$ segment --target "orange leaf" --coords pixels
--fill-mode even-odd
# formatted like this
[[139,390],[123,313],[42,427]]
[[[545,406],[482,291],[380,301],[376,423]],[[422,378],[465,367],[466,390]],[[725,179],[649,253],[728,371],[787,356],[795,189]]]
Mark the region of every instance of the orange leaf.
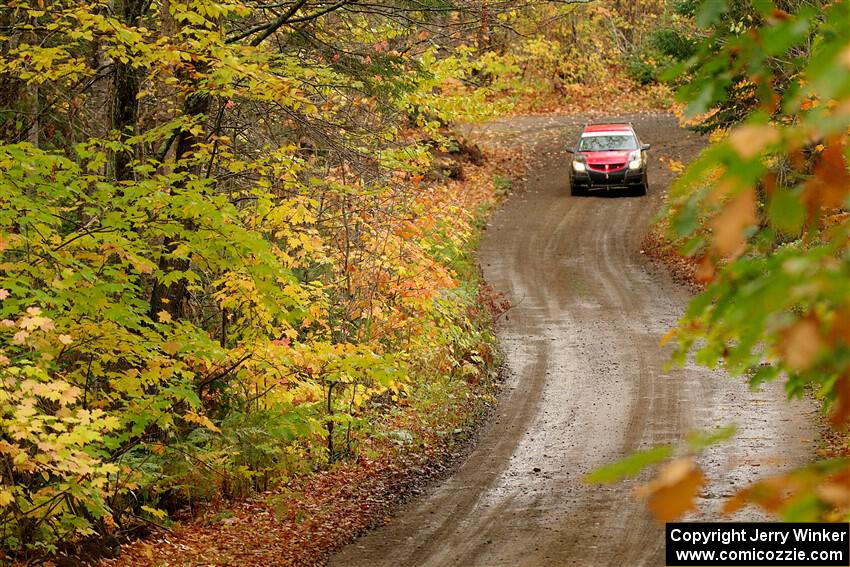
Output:
[[772,15],[778,20],[786,21],[792,19],[789,13],[785,11],[778,8],[774,8]]
[[714,279],[716,271],[715,266],[712,260],[709,256],[704,256],[697,265],[694,275],[697,282],[705,284],[710,282]]
[[675,337],[678,331],[674,328],[667,331],[662,337],[659,341],[659,346],[663,346],[668,343],[671,339]]
[[846,373],[837,381],[834,387],[836,394],[836,401],[830,416],[830,421],[834,428],[841,428],[850,423],[850,374]]
[[818,321],[814,316],[810,315],[798,321],[783,331],[778,347],[788,367],[797,371],[802,371],[811,366],[824,343],[820,333]]
[[776,142],[781,138],[779,132],[775,127],[768,125],[746,125],[740,127],[733,131],[729,138],[729,142],[733,149],[744,159],[748,160],[758,155],[767,146]]
[[751,501],[751,490],[749,487],[739,491],[732,496],[728,498],[724,504],[722,511],[723,515],[728,515],[732,514],[746,506]]
[[696,507],[695,499],[704,482],[704,475],[693,459],[685,457],[672,462],[665,466],[654,480],[638,489],[638,494],[647,497],[649,507],[658,521],[663,523],[675,520]]
[[814,170],[813,186],[819,197],[818,201],[825,207],[840,207],[844,205],[850,192],[850,175],[843,154],[843,146],[837,138],[829,140]]
[[751,189],[747,189],[726,204],[722,210],[712,221],[711,225],[713,229],[713,246],[719,255],[726,257],[734,257],[740,255],[743,251],[745,243],[744,230],[757,222],[756,203],[755,192]]
[[828,338],[833,345],[838,346],[842,343],[850,347],[850,305],[846,305],[834,311],[833,319]]

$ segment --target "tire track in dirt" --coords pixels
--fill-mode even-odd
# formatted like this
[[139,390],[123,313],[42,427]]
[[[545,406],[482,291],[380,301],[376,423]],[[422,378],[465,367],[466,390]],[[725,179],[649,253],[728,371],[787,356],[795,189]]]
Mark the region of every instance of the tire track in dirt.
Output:
[[[670,173],[658,164],[659,155],[686,162],[704,145],[699,137],[678,128],[673,117],[655,114],[630,117],[643,140],[653,145],[649,197],[569,197],[566,172],[567,156],[561,149],[577,138],[583,121],[573,117],[524,117],[501,120],[473,130],[469,137],[483,141],[522,144],[535,160],[526,190],[513,196],[491,222],[478,254],[486,279],[515,303],[497,331],[507,358],[505,391],[491,422],[481,435],[477,447],[454,475],[405,507],[391,523],[356,541],[331,559],[330,565],[344,567],[375,566],[552,566],[663,565],[663,532],[631,492],[637,480],[612,486],[586,486],[581,479],[593,468],[641,448],[658,443],[679,440],[687,430],[736,421],[740,431],[733,442],[708,451],[700,460],[710,478],[719,479],[702,493],[703,510],[692,518],[715,518],[723,495],[784,465],[775,458],[780,450],[793,463],[804,461],[811,449],[802,439],[815,439],[811,403],[786,403],[779,384],[756,393],[727,376],[691,365],[663,374],[664,353],[657,340],[675,322],[690,294],[639,254],[640,242],[670,180]],[[741,518],[758,517],[749,510]]]

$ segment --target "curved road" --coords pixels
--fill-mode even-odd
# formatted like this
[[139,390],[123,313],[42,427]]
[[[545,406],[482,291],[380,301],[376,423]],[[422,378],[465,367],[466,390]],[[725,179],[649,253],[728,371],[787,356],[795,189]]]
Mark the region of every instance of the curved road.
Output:
[[[816,434],[811,420],[812,406],[805,402],[786,403],[778,384],[755,394],[728,376],[693,366],[663,374],[666,355],[658,346],[659,337],[674,324],[690,294],[640,255],[640,243],[671,176],[658,158],[691,159],[703,144],[699,137],[678,128],[672,116],[639,115],[630,117],[644,142],[652,143],[649,197],[570,197],[565,172],[568,157],[560,150],[577,137],[582,123],[576,118],[529,117],[508,119],[474,129],[469,136],[482,143],[521,143],[533,161],[526,190],[513,196],[491,222],[480,249],[480,260],[486,279],[515,303],[497,330],[508,361],[505,390],[495,414],[472,453],[453,476],[403,508],[391,523],[357,540],[330,559],[330,565],[341,567],[486,566],[663,566],[663,531],[632,493],[636,481],[610,486],[586,486],[581,479],[591,469],[637,449],[661,442],[677,441],[690,429],[735,422],[740,428],[733,442],[713,449],[700,458],[708,477],[718,479],[701,493],[701,512],[688,518],[715,519],[722,497],[757,477],[806,458]],[[757,518],[754,511],[744,511],[740,519]]]

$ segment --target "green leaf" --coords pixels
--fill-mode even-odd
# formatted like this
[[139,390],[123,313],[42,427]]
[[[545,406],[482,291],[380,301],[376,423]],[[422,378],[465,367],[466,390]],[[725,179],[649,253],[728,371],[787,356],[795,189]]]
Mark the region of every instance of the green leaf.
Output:
[[673,453],[673,446],[669,444],[664,444],[645,450],[636,452],[616,462],[608,464],[596,469],[588,474],[585,480],[591,484],[608,484],[616,482],[628,477],[636,476],[646,467],[668,459]]
[[686,441],[688,449],[692,452],[699,452],[712,445],[728,440],[736,433],[737,429],[735,425],[729,425],[724,427],[720,427],[712,431],[692,431],[687,434]]
[[771,197],[769,203],[768,216],[771,222],[776,228],[788,235],[798,235],[802,229],[803,224],[805,220],[805,210],[803,207],[798,193],[789,190],[777,189]]
[[717,23],[722,15],[727,11],[728,7],[725,0],[704,0],[701,4],[696,14],[696,23],[701,27],[707,27]]

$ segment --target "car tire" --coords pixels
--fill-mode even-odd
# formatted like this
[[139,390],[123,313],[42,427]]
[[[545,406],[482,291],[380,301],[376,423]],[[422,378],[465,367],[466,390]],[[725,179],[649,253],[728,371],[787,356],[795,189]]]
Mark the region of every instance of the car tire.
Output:
[[585,195],[585,191],[583,188],[579,187],[572,183],[571,182],[570,191],[571,196],[581,196]]
[[644,182],[636,188],[635,193],[638,196],[646,196],[648,192],[648,183]]

